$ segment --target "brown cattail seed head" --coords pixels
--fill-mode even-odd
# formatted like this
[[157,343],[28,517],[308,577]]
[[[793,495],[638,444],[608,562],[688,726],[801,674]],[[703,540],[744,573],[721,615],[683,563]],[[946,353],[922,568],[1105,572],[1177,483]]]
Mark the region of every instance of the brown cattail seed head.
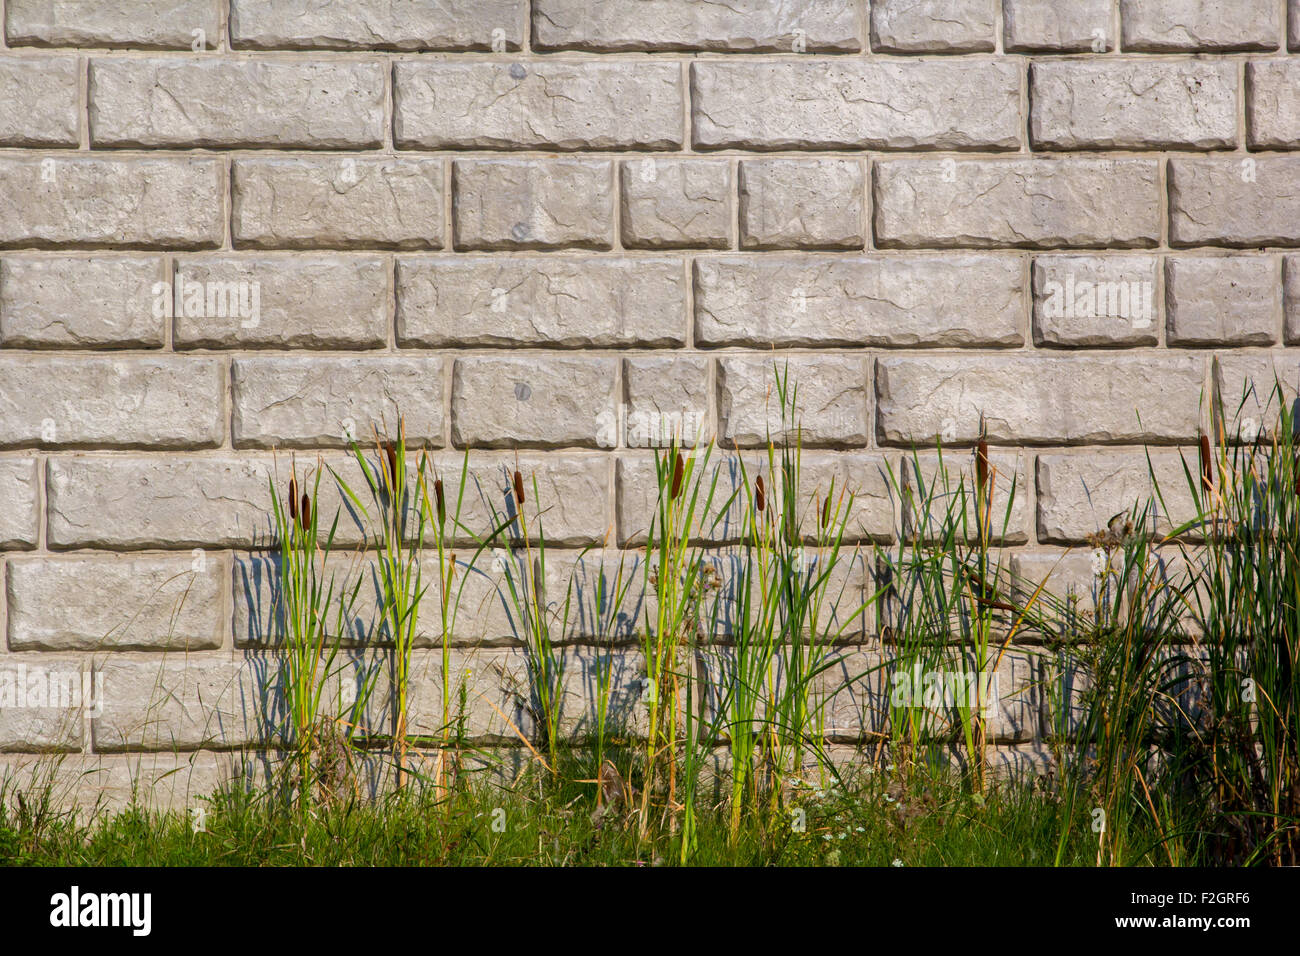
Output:
[[675,457],[671,487],[670,492],[670,497],[674,499],[680,496],[684,477],[684,461],[679,452]]
[[821,525],[824,530],[829,525],[831,514],[831,498],[829,494],[825,500],[822,511],[821,520]]
[[1213,470],[1210,441],[1207,435],[1202,434],[1199,439],[1202,486],[1202,490],[1207,493],[1211,493],[1214,487],[1213,478]]
[[521,507],[526,501],[523,477],[519,470],[515,470],[513,476],[513,487],[516,505]]
[[308,496],[305,492],[301,497],[300,516],[303,529],[308,531],[311,521],[311,503]]
[[756,509],[760,512],[765,511],[765,490],[762,475],[757,475],[755,481],[755,501]]
[[976,458],[976,475],[978,488],[982,491],[987,489],[989,474],[988,443],[982,438],[977,445]]
[[297,492],[296,480],[292,477],[289,484],[288,499],[288,504],[291,520],[296,519],[298,515]]
[[436,479],[434,483],[434,487],[438,520],[440,524],[445,523],[445,505],[443,483],[441,479]]
[[391,487],[396,488],[398,471],[396,445],[389,442],[384,448],[388,464]]

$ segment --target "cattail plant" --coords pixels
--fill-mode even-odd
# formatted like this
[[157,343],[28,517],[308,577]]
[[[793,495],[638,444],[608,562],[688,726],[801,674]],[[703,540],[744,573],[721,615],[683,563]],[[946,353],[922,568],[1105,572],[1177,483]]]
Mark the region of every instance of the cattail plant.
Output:
[[373,467],[359,443],[353,440],[352,452],[366,483],[372,513],[341,476],[335,475],[342,490],[369,523],[373,522],[370,532],[379,577],[381,615],[393,647],[391,674],[393,698],[393,755],[398,789],[405,787],[409,738],[407,731],[411,654],[419,629],[419,609],[428,585],[424,584],[421,554],[426,531],[426,458],[422,456],[414,490],[408,484],[408,451],[404,423],[399,417],[396,440],[386,440],[375,427],[374,442],[379,464]]
[[[1196,805],[1206,808],[1198,829],[1208,834],[1212,858],[1238,863],[1264,862],[1293,866],[1300,863],[1300,687],[1295,672],[1300,653],[1300,475],[1296,417],[1288,391],[1277,380],[1267,385],[1245,384],[1240,400],[1216,398],[1217,453],[1206,435],[1201,435],[1199,477],[1184,465],[1196,515],[1172,530],[1191,577],[1185,589],[1187,610],[1200,637],[1192,667],[1198,676],[1200,704],[1190,730],[1169,758],[1194,785]],[[1262,408],[1247,425],[1244,410],[1252,403]],[[1202,537],[1204,545],[1187,540],[1188,533]]]
[[[435,566],[440,631],[441,673],[441,705],[440,750],[436,786],[440,794],[447,795],[455,768],[451,764],[453,753],[458,754],[460,741],[452,739],[457,722],[452,700],[453,690],[451,659],[451,642],[457,630],[457,619],[465,583],[482,550],[475,550],[457,581],[457,558],[452,546],[457,535],[465,531],[461,518],[469,470],[469,455],[467,450],[462,460],[455,490],[454,506],[449,515],[445,484],[426,453],[422,453],[419,468],[420,507],[422,514],[421,527],[427,530],[427,540],[422,536],[420,547],[432,547]],[[396,462],[390,459],[390,472],[397,473]]]
[[[1017,608],[1011,601],[1011,581],[999,552],[1008,534],[1017,491],[1015,476],[1001,486],[983,433],[974,449],[974,478],[952,474],[941,445],[933,469],[926,467],[915,450],[905,465],[908,481],[904,484],[888,469],[890,486],[902,503],[903,526],[899,529],[897,551],[877,550],[877,572],[886,591],[881,604],[888,613],[885,630],[896,655],[891,663],[893,685],[889,707],[892,743],[908,757],[893,762],[906,772],[919,749],[932,747],[952,726],[962,739],[974,788],[983,791],[988,740],[987,719],[996,685],[992,678],[1015,635],[1027,621],[1033,605]],[[929,705],[915,685],[919,679],[951,670],[970,676],[969,693],[946,694],[938,706]],[[1005,638],[995,639],[999,627],[1007,627]]]
[[361,583],[359,577],[351,589],[336,587],[331,562],[339,517],[337,513],[322,540],[318,505],[322,468],[319,461],[312,477],[304,475],[304,484],[311,479],[311,492],[299,489],[296,462],[291,462],[287,494],[282,501],[274,474],[269,479],[277,550],[277,584],[273,617],[280,629],[278,644],[283,654],[281,682],[286,699],[300,808],[307,809],[311,805],[316,782],[311,763],[322,734],[331,733],[326,723],[342,724],[342,738],[350,749],[357,725],[356,715],[365,705],[374,678],[363,676],[359,693],[345,714],[341,698],[333,715],[325,713],[325,697],[332,682],[345,676],[336,662],[339,652],[338,636],[345,632]]
[[568,594],[559,610],[553,612],[547,607],[544,584],[547,572],[547,544],[536,476],[531,481],[533,517],[530,521],[528,487],[521,471],[517,466],[509,476],[506,489],[512,497],[512,506],[500,512],[492,496],[487,496],[492,525],[489,534],[477,538],[480,549],[489,547],[493,541],[503,537],[510,550],[498,554],[495,569],[502,577],[504,596],[514,629],[522,640],[530,686],[528,702],[536,717],[541,731],[541,744],[547,756],[547,766],[552,774],[558,773],[565,659],[560,640],[568,626],[571,605]]
[[[712,444],[684,449],[676,437],[666,449],[655,449],[657,497],[647,536],[646,592],[654,601],[647,604],[643,643],[646,671],[644,699],[649,713],[643,768],[639,830],[641,840],[648,838],[652,791],[661,772],[665,778],[669,809],[677,805],[677,732],[679,716],[686,716],[688,735],[698,731],[694,711],[697,699],[691,677],[696,644],[703,625],[702,603],[707,592],[703,566],[691,543],[712,509],[718,474],[707,475]],[[687,784],[682,805],[682,854],[688,857],[694,842],[695,815],[694,796],[699,754],[688,744]]]
[[[593,666],[596,695],[596,719],[595,764],[599,769],[598,776],[606,776],[609,708],[612,690],[614,646],[619,637],[620,620],[636,575],[626,569],[626,557],[621,554],[611,580],[602,563],[598,561],[594,583],[588,592],[591,598],[589,607],[581,609],[582,616],[594,623],[592,634],[596,641],[596,659]],[[582,600],[578,570],[591,550],[586,548],[579,555],[566,588],[566,610],[562,617],[567,620],[567,607],[569,602]],[[597,794],[603,798],[604,787]]]
[[[1178,709],[1182,592],[1177,582],[1172,581],[1151,529],[1155,521],[1155,501],[1148,501],[1113,519],[1090,542],[1101,556],[1091,619],[1070,615],[1077,627],[1056,640],[1056,668],[1046,668],[1045,680],[1060,687],[1055,697],[1061,712],[1053,731],[1072,740],[1062,769],[1062,822],[1058,852],[1059,863],[1074,827],[1090,825],[1098,837],[1096,864],[1124,865],[1142,858],[1147,848],[1128,845],[1128,834],[1139,831],[1138,823],[1149,824],[1161,835],[1170,831],[1167,818],[1153,797],[1160,760],[1152,747],[1162,740]],[[1057,599],[1046,595],[1042,604],[1049,609]],[[1165,845],[1171,863],[1175,862],[1172,843]]]
[[[758,809],[761,788],[766,787],[770,812],[778,812],[785,790],[783,780],[800,773],[810,752],[826,770],[821,742],[823,701],[813,695],[819,678],[838,663],[835,649],[846,629],[860,619],[870,601],[845,606],[843,586],[832,595],[832,581],[844,558],[844,538],[853,497],[831,483],[821,500],[804,489],[802,477],[802,429],[798,415],[797,384],[790,379],[788,368],[775,368],[776,398],[780,405],[781,435],[779,442],[769,434],[766,449],[766,481],[761,470],[753,476],[753,495],[747,495],[745,531],[737,580],[735,617],[723,698],[732,763],[731,840],[736,841],[745,809]],[[749,483],[743,459],[740,464],[743,485]]]

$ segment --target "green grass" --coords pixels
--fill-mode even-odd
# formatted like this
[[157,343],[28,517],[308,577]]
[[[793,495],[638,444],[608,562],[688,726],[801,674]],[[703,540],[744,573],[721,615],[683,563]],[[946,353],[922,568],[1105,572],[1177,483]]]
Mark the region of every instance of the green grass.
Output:
[[[127,810],[82,826],[65,815],[36,823],[0,810],[0,864],[35,866],[464,866],[582,865],[587,866],[676,865],[681,857],[676,837],[640,840],[635,812],[593,820],[594,787],[576,782],[593,768],[577,766],[555,778],[528,778],[511,792],[483,783],[458,788],[442,805],[433,803],[433,789],[409,790],[377,802],[338,803],[317,807],[305,817],[255,796],[226,796],[213,800],[204,832],[193,832],[190,814]],[[716,866],[1029,866],[1053,864],[1058,848],[1060,803],[1031,786],[992,786],[983,797],[973,794],[959,779],[942,774],[920,776],[906,789],[884,767],[822,793],[808,788],[792,799],[779,819],[748,814],[733,841],[726,807],[700,799],[691,865]],[[1075,826],[1060,863],[1089,866],[1096,857],[1096,842],[1085,826]],[[1134,863],[1162,864],[1162,855],[1153,852]],[[1134,833],[1132,843],[1153,843],[1150,834]]]

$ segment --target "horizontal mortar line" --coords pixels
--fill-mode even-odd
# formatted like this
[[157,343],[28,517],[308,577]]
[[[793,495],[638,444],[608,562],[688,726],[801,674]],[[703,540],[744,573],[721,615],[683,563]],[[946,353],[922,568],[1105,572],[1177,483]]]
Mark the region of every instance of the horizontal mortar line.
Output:
[[547,160],[552,161],[642,161],[647,158],[677,161],[707,162],[710,158],[871,160],[874,164],[913,160],[933,163],[948,157],[962,163],[985,162],[1003,164],[1032,161],[1067,163],[1071,160],[1115,160],[1128,159],[1154,161],[1166,156],[1176,161],[1197,158],[1229,160],[1300,157],[1300,139],[1293,148],[1239,149],[1177,149],[1164,146],[1141,149],[1038,150],[1030,152],[975,146],[968,149],[914,147],[892,148],[876,146],[761,149],[727,148],[697,152],[642,147],[561,149],[537,147],[491,149],[478,146],[398,149],[329,147],[317,149],[298,146],[272,147],[155,147],[131,146],[82,149],[71,145],[63,147],[0,146],[0,158],[74,160],[101,159],[214,159],[222,157],[257,159],[298,158],[317,161],[334,157],[357,159],[441,159],[455,161]]
[[559,259],[593,259],[643,261],[654,259],[764,257],[775,260],[785,257],[800,257],[824,261],[932,255],[954,257],[1032,256],[1125,257],[1220,253],[1225,256],[1274,255],[1293,256],[1300,253],[1300,239],[1296,245],[1236,246],[1225,242],[1175,246],[1158,244],[1129,246],[1087,245],[1053,246],[1006,245],[945,245],[913,246],[894,244],[882,248],[837,250],[805,249],[754,250],[748,249],[704,249],[644,250],[589,249],[571,245],[550,250],[522,249],[395,248],[379,245],[314,246],[310,247],[284,246],[262,247],[240,243],[231,248],[151,246],[144,242],[116,245],[88,242],[24,244],[6,243],[0,238],[0,258],[41,254],[51,259],[70,254],[80,259],[137,253],[136,258],[165,255],[215,258],[278,255],[308,258],[349,255],[357,257],[388,255],[406,258],[510,259],[514,258]]
[[[780,362],[780,356],[804,358],[832,357],[864,360],[874,358],[930,360],[937,358],[969,358],[980,352],[992,359],[1029,354],[1066,359],[1074,358],[1101,361],[1124,357],[1219,357],[1223,355],[1261,357],[1291,354],[1292,349],[1282,344],[1250,346],[1169,346],[1141,345],[1106,347],[1091,345],[1069,347],[1037,345],[1029,342],[1001,347],[979,344],[969,346],[900,344],[825,345],[805,344],[769,348],[758,338],[753,345],[729,345],[714,347],[657,347],[633,343],[623,347],[602,346],[595,349],[583,346],[563,347],[541,342],[523,347],[529,361],[551,355],[560,360],[587,357],[595,361],[629,358],[693,357],[726,359],[745,358]],[[239,342],[229,348],[139,349],[0,348],[0,357],[36,357],[147,361],[170,356],[180,364],[188,357],[196,359],[232,358],[238,360],[301,358],[305,361],[355,358],[370,364],[385,364],[377,359],[426,358],[432,360],[448,358],[481,358],[487,360],[507,360],[517,345],[475,345],[435,347],[411,346],[388,351],[382,346],[367,349],[252,348]]]
[[595,250],[569,247],[552,250],[522,249],[517,250],[393,249],[375,247],[302,249],[237,246],[232,249],[190,249],[70,246],[66,247],[0,247],[0,258],[59,259],[127,258],[145,260],[171,256],[179,260],[248,260],[264,258],[285,262],[340,258],[362,260],[395,256],[398,260],[420,262],[449,259],[488,262],[500,260],[577,261],[680,262],[684,260],[793,259],[818,264],[837,260],[933,257],[940,258],[1002,258],[1006,259],[1079,257],[1154,258],[1165,256],[1216,258],[1262,258],[1300,255],[1300,247],[1279,246],[1243,247],[1212,245],[1125,248],[1069,247],[1036,249],[1016,247],[936,247],[830,250],[801,248],[765,250],[696,248]]
[[847,62],[914,63],[983,62],[1028,63],[1151,62],[1196,63],[1266,59],[1284,60],[1297,51],[1288,51],[1284,36],[1275,49],[1222,51],[1213,49],[1147,52],[1131,50],[1096,53],[1092,51],[936,51],[892,52],[880,50],[816,49],[801,53],[784,50],[723,50],[683,45],[677,49],[640,49],[609,51],[568,47],[494,52],[486,48],[426,49],[398,49],[394,45],[317,47],[284,45],[265,48],[243,45],[224,50],[207,50],[198,54],[187,47],[148,47],[124,43],[107,46],[24,42],[6,47],[2,55],[23,58],[88,56],[107,60],[164,59],[229,62],[309,62],[315,60],[367,63],[398,62],[515,64],[520,63],[715,63],[794,62],[823,59]]

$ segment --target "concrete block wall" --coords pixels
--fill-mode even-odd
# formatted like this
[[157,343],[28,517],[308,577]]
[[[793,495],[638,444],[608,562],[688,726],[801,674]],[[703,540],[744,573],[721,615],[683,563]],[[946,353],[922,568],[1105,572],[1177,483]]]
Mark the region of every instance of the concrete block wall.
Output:
[[[860,495],[850,529],[856,541],[888,540],[900,518],[880,469],[941,438],[960,464],[984,428],[1005,480],[1019,479],[1011,536],[1016,567],[1046,567],[1148,489],[1145,445],[1174,485],[1202,426],[1202,394],[1240,395],[1243,381],[1297,383],[1300,322],[1300,0],[335,0],[0,0],[0,673],[102,677],[104,710],[93,717],[49,707],[0,707],[0,762],[58,752],[121,781],[143,754],[215,768],[212,753],[263,743],[259,713],[273,664],[259,644],[267,626],[268,475],[291,454],[346,469],[346,437],[403,414],[409,439],[453,469],[466,449],[492,503],[509,506],[508,470],[537,474],[553,558],[547,597],[563,597],[563,568],[591,545],[590,562],[635,561],[653,492],[652,448],[667,431],[754,450],[769,428],[772,360],[787,361],[800,386],[808,478],[846,482]],[[470,719],[476,737],[503,743],[520,651],[488,568],[472,588],[456,658],[483,686]],[[582,620],[573,625],[575,728],[590,702],[580,662],[594,634]],[[432,631],[422,642],[417,681],[432,700],[442,677]],[[1003,742],[1025,744],[1038,735],[1031,707],[1008,718]],[[639,666],[629,645],[616,692],[634,695]],[[838,717],[836,740],[852,742],[871,728]],[[869,620],[853,653],[876,653]]]

